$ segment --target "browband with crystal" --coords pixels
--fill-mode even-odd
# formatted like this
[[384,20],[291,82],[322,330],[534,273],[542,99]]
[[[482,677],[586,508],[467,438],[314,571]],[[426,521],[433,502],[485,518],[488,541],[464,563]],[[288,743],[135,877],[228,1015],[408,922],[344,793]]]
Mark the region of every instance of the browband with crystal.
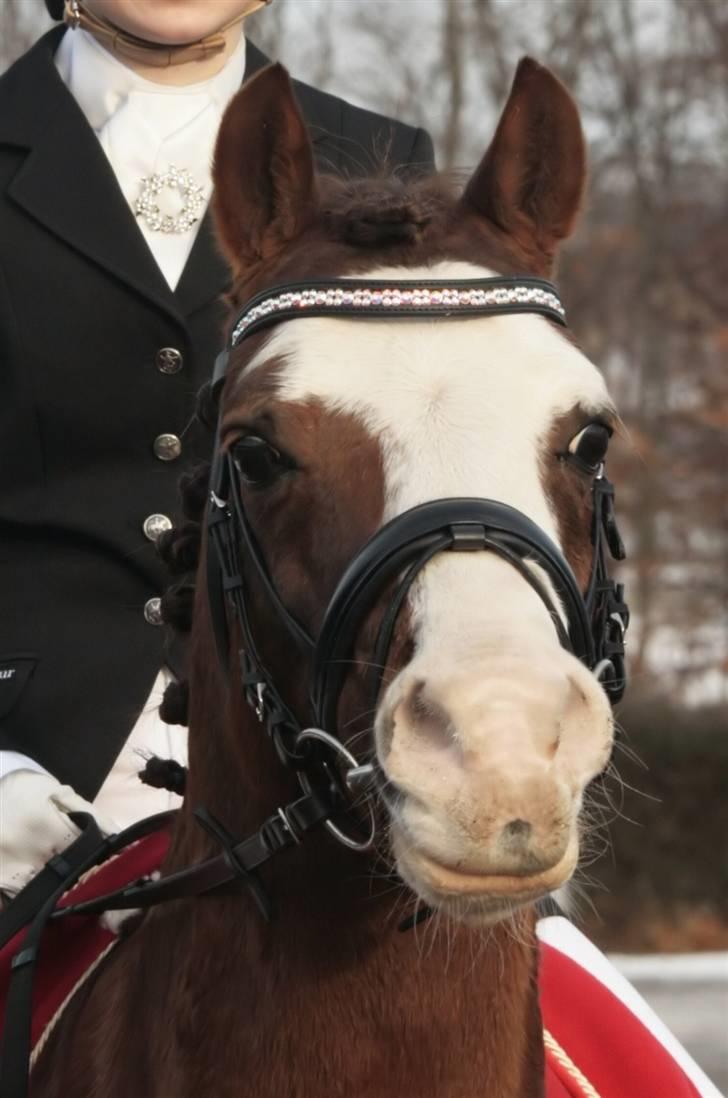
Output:
[[[537,313],[566,326],[565,311],[554,285],[540,278],[512,276],[467,280],[368,280],[342,279],[282,285],[263,291],[249,300],[238,315],[232,327],[228,348],[233,350],[244,337],[281,321],[302,316],[325,316],[450,317],[502,315],[512,313]],[[228,357],[227,350],[216,359],[212,393],[217,394],[224,379]]]

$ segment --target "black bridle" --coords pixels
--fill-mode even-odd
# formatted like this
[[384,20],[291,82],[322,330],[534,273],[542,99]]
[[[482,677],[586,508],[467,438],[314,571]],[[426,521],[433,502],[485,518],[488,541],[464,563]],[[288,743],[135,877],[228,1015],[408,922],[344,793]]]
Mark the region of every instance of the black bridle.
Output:
[[[242,681],[247,699],[268,730],[282,761],[296,770],[304,789],[331,787],[331,751],[350,768],[350,784],[372,778],[373,766],[359,767],[338,737],[338,703],[355,643],[365,619],[388,586],[395,585],[380,625],[373,655],[372,693],[377,696],[398,616],[413,582],[428,562],[440,552],[491,551],[509,563],[541,598],[554,624],[560,643],[596,674],[613,704],[621,697],[625,687],[624,637],[630,616],[621,587],[608,577],[607,554],[620,561],[625,556],[614,515],[614,491],[601,466],[593,482],[592,569],[586,592],[582,594],[567,560],[545,532],[524,514],[497,500],[460,498],[433,500],[399,515],[374,534],[348,565],[327,607],[318,637],[314,639],[289,611],[277,591],[243,505],[232,457],[221,450],[218,432],[208,511],[208,597],[221,665],[228,669],[230,654],[228,607],[232,608],[243,638],[240,653]],[[532,278],[495,278],[470,281],[368,281],[344,279],[331,282],[281,286],[265,291],[247,303],[233,325],[229,348],[217,359],[212,390],[219,400],[231,351],[248,336],[281,321],[304,316],[451,317],[536,313],[564,326],[565,313],[553,284]],[[241,563],[243,557],[252,564],[256,581],[297,646],[310,658],[312,668],[309,693],[312,728],[304,728],[282,697],[259,652],[252,629]],[[343,839],[340,829],[327,820],[327,826]],[[559,599],[555,605],[549,586]]]
[[[349,810],[352,794],[366,794],[377,777],[375,763],[360,763],[337,735],[337,709],[353,648],[364,621],[387,587],[393,588],[376,636],[373,666],[385,667],[397,620],[410,588],[424,567],[439,553],[490,551],[508,562],[542,599],[562,644],[595,673],[613,703],[624,691],[624,635],[630,618],[621,587],[608,577],[607,556],[622,560],[625,554],[615,521],[613,488],[601,467],[593,483],[592,572],[584,595],[561,551],[531,519],[508,505],[488,499],[439,499],[400,514],[375,533],[348,565],[328,605],[318,637],[313,639],[282,602],[245,511],[233,461],[221,448],[218,424],[207,515],[207,584],[210,610],[221,667],[230,675],[229,610],[237,621],[241,635],[240,670],[246,699],[267,728],[281,760],[296,773],[303,795],[274,811],[252,835],[237,841],[206,808],[196,808],[195,817],[222,848],[218,855],[155,880],[138,882],[95,899],[58,909],[57,902],[82,874],[138,839],[170,823],[170,813],[139,822],[121,834],[103,839],[92,816],[73,817],[82,831],[73,846],[51,861],[0,917],[0,946],[27,924],[24,944],[13,959],[0,1068],[0,1091],[9,1098],[27,1098],[33,978],[43,929],[50,919],[152,906],[164,902],[243,886],[267,919],[272,907],[256,871],[277,854],[300,843],[309,832],[324,826],[347,847],[365,851],[372,843],[377,825],[369,797],[369,833]],[[563,326],[564,310],[552,284],[534,278],[495,278],[464,282],[374,282],[352,280],[278,287],[253,298],[237,316],[227,350],[217,358],[212,388],[219,400],[231,350],[249,335],[282,320],[303,316],[456,317],[536,312]],[[310,701],[312,727],[304,728],[285,702],[261,657],[251,625],[242,559],[251,561],[257,581],[286,629],[311,662]],[[380,693],[382,670],[376,670],[371,685],[374,696]],[[421,916],[417,915],[399,925],[405,930]]]

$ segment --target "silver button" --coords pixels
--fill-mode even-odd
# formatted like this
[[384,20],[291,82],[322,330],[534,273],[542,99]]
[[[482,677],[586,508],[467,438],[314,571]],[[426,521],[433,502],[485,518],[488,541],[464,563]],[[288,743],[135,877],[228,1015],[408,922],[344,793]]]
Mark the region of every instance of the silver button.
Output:
[[156,364],[159,371],[166,374],[174,374],[180,371],[183,365],[183,357],[180,351],[175,348],[169,347],[164,347],[159,349],[156,355]]
[[169,433],[159,434],[154,441],[153,446],[153,450],[156,457],[160,460],[167,462],[172,461],[178,458],[182,451],[182,445],[180,440],[176,435]]
[[172,529],[172,521],[168,516],[161,514],[151,514],[145,519],[142,527],[144,535],[151,541],[156,542],[162,533],[166,532]]
[[161,597],[154,597],[147,600],[144,606],[144,616],[147,623],[151,625],[158,626],[163,624],[161,609]]

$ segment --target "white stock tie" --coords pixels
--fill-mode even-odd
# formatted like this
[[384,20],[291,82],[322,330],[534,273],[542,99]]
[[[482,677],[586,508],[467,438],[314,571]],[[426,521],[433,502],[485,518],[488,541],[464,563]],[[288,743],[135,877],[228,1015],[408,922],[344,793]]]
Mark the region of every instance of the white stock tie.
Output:
[[219,120],[219,111],[209,94],[174,95],[134,90],[99,132],[99,140],[114,169],[120,187],[168,283],[174,288],[185,265],[211,192],[210,169],[215,138]]

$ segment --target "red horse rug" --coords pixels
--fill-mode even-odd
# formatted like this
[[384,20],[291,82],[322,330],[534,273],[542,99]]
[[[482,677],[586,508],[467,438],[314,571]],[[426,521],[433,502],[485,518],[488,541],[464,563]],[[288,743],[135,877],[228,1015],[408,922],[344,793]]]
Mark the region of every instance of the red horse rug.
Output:
[[[540,996],[543,1019],[546,1068],[546,1098],[721,1098],[720,1094],[636,992],[601,953],[563,917],[543,918],[538,924],[540,959]],[[42,943],[35,985],[32,1030],[33,1060],[37,1057],[73,995],[119,943],[118,937],[95,916],[72,916],[49,924]],[[93,872],[66,895],[61,906],[99,896],[152,873],[162,862],[168,841],[167,833],[158,833],[141,840]],[[12,958],[21,948],[25,931],[20,933],[0,952],[0,1005],[5,1002]]]

